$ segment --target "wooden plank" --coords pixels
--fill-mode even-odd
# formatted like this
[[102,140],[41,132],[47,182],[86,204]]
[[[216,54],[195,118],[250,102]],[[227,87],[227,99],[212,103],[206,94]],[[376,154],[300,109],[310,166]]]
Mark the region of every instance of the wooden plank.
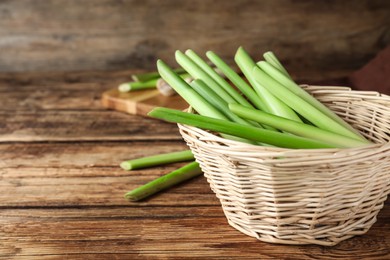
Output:
[[[82,207],[99,206],[103,207],[112,206],[123,206],[133,204],[125,200],[123,197],[125,193],[160,176],[156,173],[152,173],[147,176],[135,173],[131,173],[127,176],[120,176],[110,177],[108,173],[116,170],[107,168],[104,171],[107,175],[102,175],[103,171],[98,171],[101,176],[91,177],[39,177],[32,177],[14,178],[8,177],[0,181],[0,185],[2,192],[0,195],[0,207]],[[207,183],[201,176],[170,189],[170,190],[156,195],[147,200],[137,203],[138,206],[153,205],[167,206],[171,205],[217,205],[219,204]],[[17,174],[15,170],[5,170],[7,175]],[[29,171],[29,169],[22,168],[17,171]],[[61,174],[61,170],[58,169],[53,171]],[[47,168],[46,171],[50,171],[53,169]],[[31,171],[32,174],[37,171]]]
[[[177,205],[155,206],[149,204],[141,207],[136,203],[130,203],[125,206],[89,207],[81,209],[82,208],[72,208],[70,207],[65,210],[61,207],[53,208],[46,207],[38,208],[29,207],[21,208],[1,208],[1,216],[10,220],[10,221],[17,222],[19,217],[31,221],[37,221],[42,220],[43,222],[50,221],[54,219],[58,219],[64,221],[73,221],[77,220],[84,221],[91,221],[112,219],[113,220],[120,220],[131,219],[136,220],[141,218],[148,219],[190,218],[199,217],[218,218],[224,216],[222,209],[219,205],[200,205],[195,207],[189,205],[181,206]],[[3,223],[6,222],[3,218]]]
[[[32,91],[41,88],[47,89],[48,88],[64,90],[79,90],[82,88],[77,84],[85,84],[90,87],[98,88],[100,91],[105,90],[131,79],[131,75],[134,73],[140,73],[141,70],[133,69],[131,70],[101,71],[82,71],[60,72],[22,72],[24,73],[16,72],[4,72],[0,73],[0,91],[12,91],[12,87],[20,89],[22,88],[26,88]],[[87,85],[92,83],[93,85]]]
[[6,111],[25,110],[31,111],[32,110],[105,110],[106,108],[102,106],[100,98],[101,92],[105,91],[103,88],[100,92],[96,84],[90,83],[86,84],[78,84],[78,89],[66,89],[66,86],[59,89],[57,84],[52,91],[50,88],[38,86],[33,86],[28,88],[24,88],[16,86],[10,87],[10,90],[0,91],[0,95],[4,98],[0,110]]
[[[187,149],[183,142],[172,142],[144,142],[96,143],[58,143],[54,145],[50,143],[14,144],[0,144],[0,153],[2,157],[0,164],[0,186],[2,191],[0,195],[0,207],[69,207],[92,206],[133,205],[123,198],[124,193],[160,176],[176,169],[186,163],[179,163],[133,171],[125,171],[118,166],[121,161],[157,154]],[[199,177],[154,197],[148,204],[163,205],[214,205],[218,203],[204,178]],[[144,149],[152,144],[154,149]],[[145,205],[149,202],[143,202],[136,205]]]
[[23,259],[30,257],[38,257],[42,259],[68,256],[73,259],[84,258],[103,258],[107,256],[118,258],[136,257],[145,258],[157,258],[224,259],[228,258],[251,259],[355,259],[356,254],[363,259],[385,259],[390,253],[389,245],[390,239],[386,234],[390,227],[386,219],[382,217],[367,234],[344,241],[336,246],[327,248],[312,245],[302,246],[295,246],[277,245],[261,242],[240,233],[229,226],[220,209],[216,206],[207,207],[203,206],[193,207],[136,207],[72,209],[67,210],[59,209],[12,209],[0,210],[0,224],[2,236],[0,236],[0,255],[7,258],[16,257]]
[[[70,142],[58,143],[30,143],[28,144],[22,143],[0,144],[0,153],[1,155],[0,168],[12,168],[16,169],[26,167],[33,169],[35,168],[40,170],[46,168],[78,169],[83,168],[87,170],[92,167],[100,167],[103,171],[105,167],[117,167],[121,161],[133,159],[145,156],[149,156],[161,153],[165,153],[189,149],[183,141],[153,141],[110,142],[78,142],[74,143]],[[88,174],[80,170],[77,176],[88,176]],[[27,173],[19,172],[17,176],[28,176]],[[42,175],[42,177],[50,175],[50,171],[46,175]]]
[[112,72],[83,72],[61,73],[49,73],[45,72],[37,73],[0,73],[0,94],[2,98],[2,105],[0,109],[9,111],[20,110],[105,110],[101,103],[101,94],[105,91],[117,86],[119,84],[130,80],[132,74],[140,71],[116,71]]
[[[157,58],[161,58],[173,64],[173,52],[178,49],[192,48],[200,52],[215,50],[231,63],[234,52],[239,45],[245,46],[256,58],[260,58],[261,53],[270,49],[274,50],[293,73],[310,77],[330,78],[341,72],[343,76],[364,64],[382,48],[389,44],[389,15],[390,3],[386,1],[366,0],[357,1],[352,5],[344,1],[333,1],[321,3],[306,0],[268,1],[264,2],[252,1],[241,2],[218,0],[211,3],[186,1],[178,5],[176,0],[167,0],[162,4],[157,0],[150,0],[142,2],[132,1],[98,0],[94,1],[61,0],[26,0],[1,2],[0,36],[1,54],[0,70],[7,71],[71,70],[141,68],[154,70]],[[231,18],[231,13],[235,13],[235,19]]]
[[15,111],[9,112],[0,110],[0,142],[21,142],[44,141],[94,141],[98,140],[103,141],[150,140],[182,140],[176,125],[149,118],[145,118],[133,115],[124,114],[113,111],[61,111],[50,110],[48,111]]

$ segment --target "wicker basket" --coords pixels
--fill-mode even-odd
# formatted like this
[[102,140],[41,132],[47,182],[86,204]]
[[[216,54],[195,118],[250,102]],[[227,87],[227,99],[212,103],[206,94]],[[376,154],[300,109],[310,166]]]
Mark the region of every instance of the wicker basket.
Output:
[[302,86],[376,144],[367,147],[346,149],[291,149],[257,146],[225,139],[216,134],[193,127],[179,125],[180,132],[198,161],[211,187],[220,201],[229,224],[243,233],[266,242],[289,244],[316,244],[330,246],[353,236],[366,233],[373,224],[390,191],[390,96],[382,95],[376,92],[351,91],[348,87]]

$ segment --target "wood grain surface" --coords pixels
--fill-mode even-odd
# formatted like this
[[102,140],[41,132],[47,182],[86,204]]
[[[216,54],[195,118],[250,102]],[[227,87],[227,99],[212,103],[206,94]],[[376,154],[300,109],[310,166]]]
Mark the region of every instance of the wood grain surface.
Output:
[[158,89],[149,89],[145,90],[133,91],[123,93],[114,88],[103,92],[101,100],[104,107],[110,109],[127,113],[135,115],[147,116],[150,111],[157,107],[165,107],[173,109],[182,110],[186,109],[190,105],[179,95],[166,96],[161,94]]
[[210,189],[206,180],[201,176],[141,202],[128,202],[122,198],[125,192],[176,168],[182,164],[177,164],[131,172],[122,171],[118,166],[121,161],[147,155],[180,150],[186,147],[179,136],[175,126],[155,120],[104,110],[99,102],[101,92],[127,77],[129,71],[118,72],[50,73],[0,74],[0,143],[0,259],[315,259],[390,259],[390,204],[388,200],[378,216],[378,220],[367,234],[344,241],[335,247],[278,245],[261,242],[242,234],[228,225],[218,201]]
[[0,71],[105,70],[139,68],[154,70],[156,58],[162,58],[173,65],[174,50],[191,48],[201,53],[207,50],[214,50],[231,63],[236,48],[243,44],[255,58],[260,58],[262,51],[274,50],[294,75],[303,72],[306,79],[324,79],[344,76],[363,65],[379,51],[390,43],[390,1],[376,0],[339,1],[281,0],[257,1],[253,0],[237,1],[216,0],[212,1],[195,0],[120,0],[21,0],[19,1],[0,1]]

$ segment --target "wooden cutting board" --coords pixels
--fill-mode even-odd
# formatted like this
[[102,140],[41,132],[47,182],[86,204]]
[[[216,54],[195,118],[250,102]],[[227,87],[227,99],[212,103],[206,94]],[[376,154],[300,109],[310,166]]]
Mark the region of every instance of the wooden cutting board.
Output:
[[167,97],[159,93],[158,89],[152,89],[129,92],[124,93],[120,92],[116,89],[111,89],[103,93],[101,100],[104,107],[131,114],[145,116],[155,107],[165,107],[175,109],[182,110],[188,107],[188,104],[178,95],[171,96]]

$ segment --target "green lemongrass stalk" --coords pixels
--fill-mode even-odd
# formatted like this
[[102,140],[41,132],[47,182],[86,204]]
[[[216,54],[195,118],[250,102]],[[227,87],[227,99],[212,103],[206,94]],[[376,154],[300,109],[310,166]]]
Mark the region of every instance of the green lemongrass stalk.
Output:
[[272,91],[266,88],[261,84],[254,79],[253,74],[253,68],[256,64],[245,50],[241,46],[237,51],[235,56],[235,60],[237,64],[240,68],[245,76],[254,88],[259,96],[261,97],[266,107],[263,111],[267,112],[283,117],[299,122],[302,122],[298,115],[291,109],[281,101],[276,96],[272,94]]
[[[157,72],[148,72],[146,73],[140,73],[131,75],[133,81],[140,82],[145,82],[153,79],[157,79],[160,78],[160,74]],[[186,71],[182,68],[177,68],[172,70],[178,74],[186,73],[184,72]]]
[[264,59],[273,66],[286,76],[286,77],[291,78],[291,77],[288,72],[282,64],[278,59],[273,52],[269,51],[263,54]]
[[131,75],[132,80],[136,82],[143,82],[148,81],[150,80],[159,78],[159,73],[157,72],[147,72],[149,73],[145,73],[135,74]]
[[229,104],[229,109],[237,115],[249,120],[252,120],[260,123],[269,125],[277,129],[294,134],[300,136],[309,138],[321,141],[337,146],[347,148],[357,147],[367,145],[367,143],[363,141],[341,135],[318,128],[314,126],[298,122],[274,115],[258,110],[250,108],[245,107],[239,104]]
[[264,103],[259,97],[253,89],[253,88],[248,85],[234,70],[221,59],[218,55],[211,51],[207,51],[206,55],[213,64],[236,86],[252,103],[256,108],[261,109],[265,106]]
[[235,122],[245,125],[247,125],[260,126],[256,123],[251,123],[241,118],[230,111],[229,108],[228,103],[221,98],[221,97],[205,84],[202,80],[198,79],[196,79],[190,83],[191,87],[203,97],[209,101],[213,106],[217,108],[227,117],[232,121]]
[[[356,139],[361,140],[355,133],[349,130],[332,119],[313,106],[305,100],[295,94],[275,80],[267,74],[261,69],[257,65],[253,69],[254,76],[257,81],[265,87],[286,104],[304,117],[312,123],[318,127],[328,131],[336,133]],[[362,140],[367,142],[367,140]]]
[[258,66],[266,73],[276,81],[285,87],[290,91],[304,100],[321,112],[332,119],[345,128],[354,133],[357,138],[364,140],[366,140],[359,132],[319,101],[307,92],[294,82],[291,78],[287,77],[282,73],[266,62],[263,61],[258,63]]
[[185,151],[181,151],[161,154],[145,157],[131,160],[123,161],[119,166],[125,170],[133,170],[145,168],[155,166],[172,163],[185,161],[194,160],[194,156],[190,150],[183,150]]
[[211,67],[198,55],[192,50],[188,49],[185,53],[186,55],[202,69],[217,83],[238,103],[248,107],[252,107],[252,105],[242,96],[223,78]]
[[156,88],[156,83],[157,85],[158,78],[155,78],[148,81],[140,82],[129,82],[123,83],[118,86],[118,90],[121,92],[126,92],[138,90],[149,89]]
[[187,56],[180,51],[176,51],[175,53],[176,61],[195,79],[199,79],[203,80],[203,81],[223,98],[226,102],[231,103],[237,103],[235,99],[228,93],[211,77],[201,68]]
[[[118,90],[121,92],[127,92],[146,89],[151,89],[156,88],[160,79],[161,79],[159,74],[157,78],[154,78],[148,81],[136,81],[123,83],[118,86]],[[190,75],[187,73],[182,73],[178,75],[184,79],[190,78]]]
[[189,86],[187,82],[178,75],[166,64],[161,60],[157,60],[157,66],[158,70],[161,76],[181,97],[201,115],[206,115],[217,118],[222,119],[229,120],[226,116],[208,102],[193,89]]
[[192,114],[172,109],[158,107],[148,113],[149,116],[171,122],[197,127],[208,130],[214,131],[247,139],[280,147],[305,149],[310,148],[336,148],[337,146],[328,143],[292,135],[251,126],[247,126],[236,123],[200,115]]
[[178,73],[178,74],[181,78],[185,80],[188,79],[192,78],[190,74],[185,72],[183,73]]
[[[161,60],[157,60],[157,66],[158,70],[161,76],[181,97],[192,107],[201,115],[206,115],[215,118],[228,121],[229,119],[221,112],[207,101],[193,89],[165,63]],[[252,143],[250,141],[229,136],[224,136],[227,138],[244,142]]]
[[202,170],[197,162],[192,162],[180,168],[154,180],[127,193],[126,193],[124,197],[129,200],[134,201],[138,201],[150,196],[156,193],[169,188],[184,181],[191,179],[202,174]]

